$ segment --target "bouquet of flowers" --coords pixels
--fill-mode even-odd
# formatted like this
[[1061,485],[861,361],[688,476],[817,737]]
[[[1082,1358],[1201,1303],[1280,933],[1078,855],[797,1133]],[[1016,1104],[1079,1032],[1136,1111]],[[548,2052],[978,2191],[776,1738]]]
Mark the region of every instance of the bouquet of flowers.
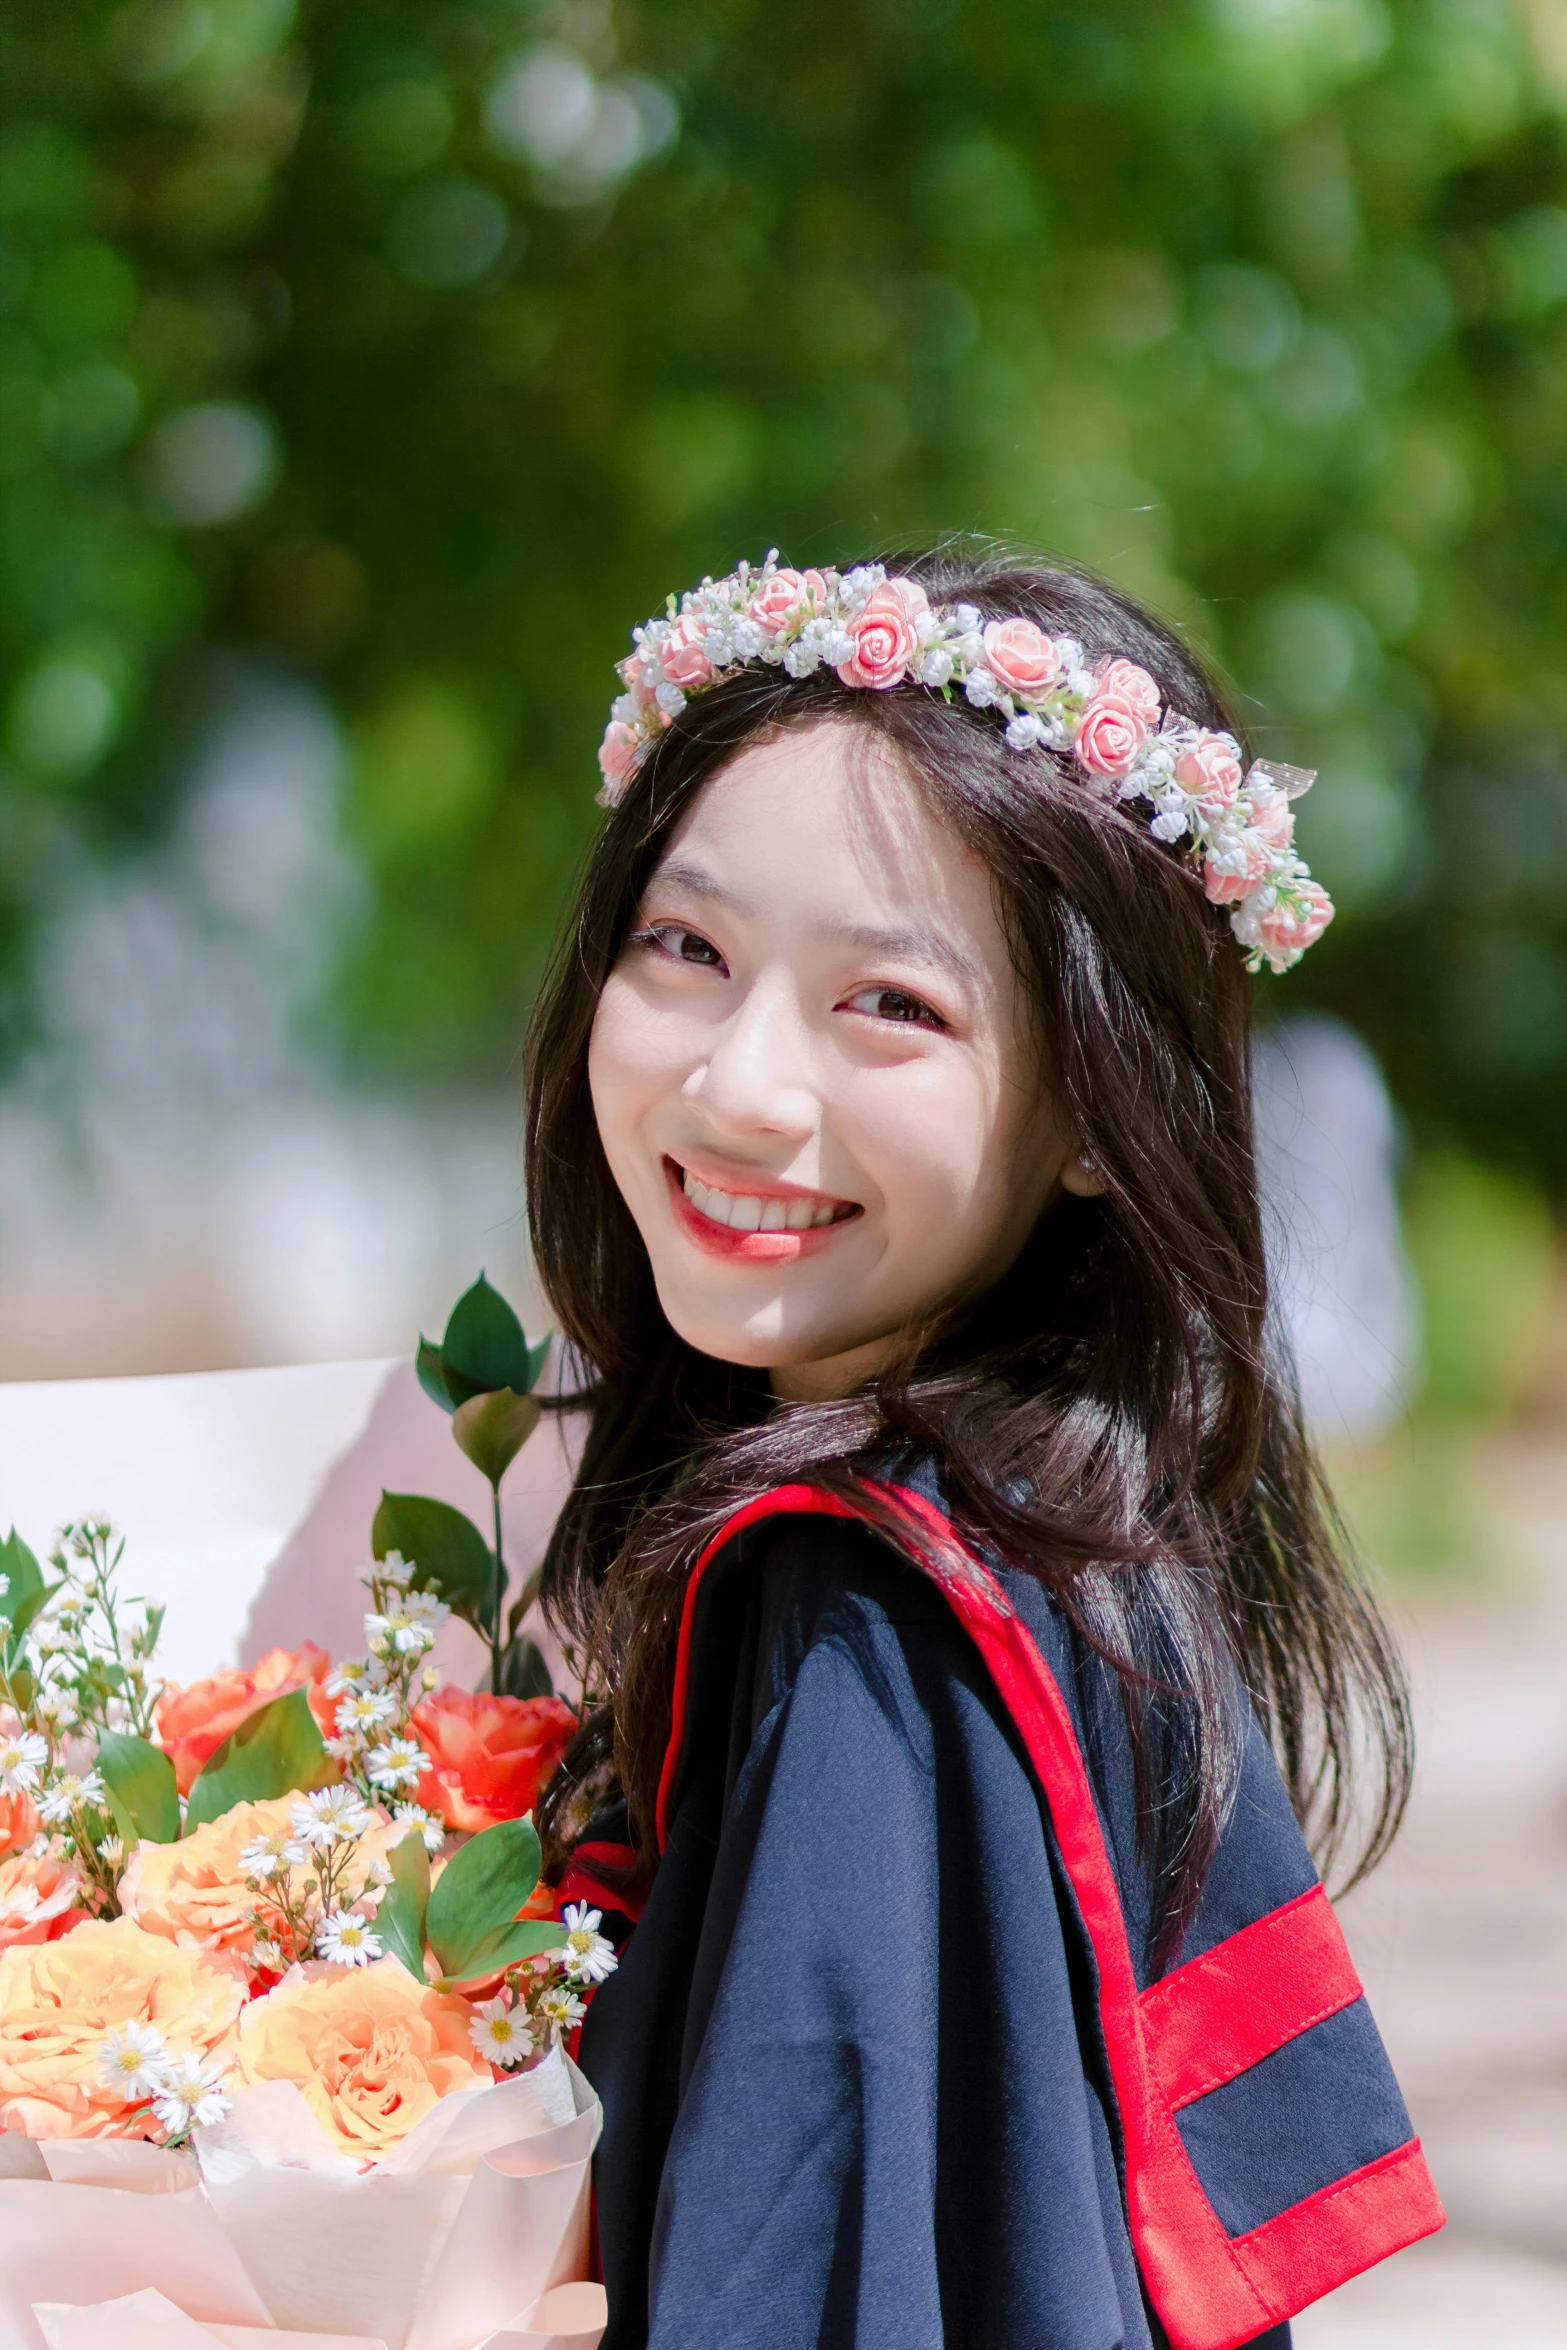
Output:
[[[577,1904],[555,1917],[530,1811],[578,1723],[521,1629],[528,1589],[507,1618],[497,1500],[494,1551],[462,1513],[416,1496],[384,1495],[373,1528],[364,1655],[335,1662],[309,1644],[182,1688],[158,1682],[161,1609],[121,1593],[122,1547],[101,1520],[67,1527],[45,1568],[13,1531],[0,1561],[0,2350],[147,2344],[177,2350],[249,2336],[388,2350],[512,2350],[547,2342],[589,2350],[603,2325],[602,2293],[586,2279],[589,2164],[600,2112],[567,2047],[593,1990],[616,1965],[597,1912]],[[440,1348],[421,1343],[420,1374],[495,1491],[539,1414],[531,1389],[543,1356],[483,1278],[456,1308]],[[489,1640],[492,1671],[481,1693],[441,1686],[428,1660],[442,1622],[456,1609]]]

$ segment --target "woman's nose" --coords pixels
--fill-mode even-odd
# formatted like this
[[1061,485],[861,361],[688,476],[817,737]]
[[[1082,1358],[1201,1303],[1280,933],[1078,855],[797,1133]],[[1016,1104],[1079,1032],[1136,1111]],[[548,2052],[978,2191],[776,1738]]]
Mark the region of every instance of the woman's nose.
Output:
[[705,1061],[693,1070],[681,1091],[717,1132],[736,1134],[771,1132],[799,1138],[813,1134],[819,1122],[819,1103],[811,1041],[788,989],[760,984],[752,987],[724,1025]]

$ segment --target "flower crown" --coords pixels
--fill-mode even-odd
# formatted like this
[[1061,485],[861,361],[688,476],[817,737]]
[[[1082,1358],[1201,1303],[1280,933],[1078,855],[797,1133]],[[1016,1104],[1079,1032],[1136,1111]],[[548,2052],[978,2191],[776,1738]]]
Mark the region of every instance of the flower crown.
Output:
[[782,568],[774,550],[758,570],[743,562],[725,579],[705,581],[633,634],[635,651],[617,667],[627,689],[615,702],[599,755],[604,778],[599,802],[612,807],[689,696],[756,662],[799,678],[829,665],[846,687],[884,691],[908,681],[1001,713],[1011,748],[1071,753],[1091,791],[1106,801],[1149,805],[1148,830],[1165,844],[1188,840],[1209,901],[1230,907],[1230,923],[1251,968],[1289,969],[1333,919],[1332,902],[1294,849],[1291,801],[1311,786],[1313,772],[1260,760],[1244,771],[1239,743],[1162,706],[1154,678],[1129,658],[1107,657],[1088,667],[1075,639],[1050,636],[1024,616],[988,621],[969,603],[934,608],[921,585],[871,564],[846,572]]

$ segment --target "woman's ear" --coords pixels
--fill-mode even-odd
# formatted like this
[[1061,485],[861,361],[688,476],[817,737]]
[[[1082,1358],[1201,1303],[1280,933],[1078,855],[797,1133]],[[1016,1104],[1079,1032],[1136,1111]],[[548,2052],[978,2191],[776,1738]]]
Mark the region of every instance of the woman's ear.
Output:
[[1068,1157],[1062,1169],[1060,1179],[1064,1189],[1080,1197],[1100,1196],[1106,1189],[1106,1180],[1092,1156],[1084,1150]]

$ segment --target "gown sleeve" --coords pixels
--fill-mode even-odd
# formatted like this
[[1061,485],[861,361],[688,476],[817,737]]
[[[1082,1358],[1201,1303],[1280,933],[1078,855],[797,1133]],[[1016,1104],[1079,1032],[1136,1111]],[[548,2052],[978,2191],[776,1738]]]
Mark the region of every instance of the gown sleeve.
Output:
[[1146,2315],[1123,2217],[1083,1963],[1063,1922],[1061,1891],[1033,1781],[989,1679],[943,1599],[871,1544],[815,1526],[775,1542],[758,1563],[752,1631],[735,1706],[717,1844],[685,2010],[678,2102],[659,2187],[648,2274],[649,2350],[1147,2350],[1164,2336]]

